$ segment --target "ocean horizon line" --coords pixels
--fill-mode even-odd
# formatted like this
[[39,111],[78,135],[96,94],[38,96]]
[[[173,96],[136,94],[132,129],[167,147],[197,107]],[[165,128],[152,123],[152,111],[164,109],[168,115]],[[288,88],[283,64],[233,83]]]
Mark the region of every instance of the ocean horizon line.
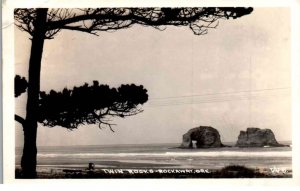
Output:
[[[122,146],[143,146],[147,145],[149,146],[170,145],[174,145],[176,148],[175,144],[178,145],[178,148],[181,144],[181,142],[168,142],[164,143],[127,143],[103,144],[92,144],[80,145],[82,144],[76,145],[41,145],[36,147],[38,148],[55,147],[89,147],[103,146],[107,147]],[[282,141],[277,141],[278,143],[291,145],[292,144],[292,140],[280,140]],[[221,142],[225,145],[234,146],[236,142],[237,141],[223,141],[225,142]],[[19,149],[23,148],[23,146],[17,146],[14,148]]]

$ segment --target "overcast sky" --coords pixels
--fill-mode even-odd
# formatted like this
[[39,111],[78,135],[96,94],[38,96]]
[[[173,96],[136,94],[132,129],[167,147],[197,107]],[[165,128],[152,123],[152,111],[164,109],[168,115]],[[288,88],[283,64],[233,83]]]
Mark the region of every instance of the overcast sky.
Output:
[[[130,83],[141,84],[148,90],[149,101],[142,106],[144,113],[122,119],[115,118],[113,122],[117,124],[114,128],[114,133],[107,129],[100,130],[97,125],[81,126],[76,130],[72,131],[59,127],[50,128],[39,125],[38,134],[38,145],[86,145],[148,143],[180,143],[183,134],[191,128],[203,125],[211,126],[219,130],[223,142],[236,141],[240,131],[250,126],[255,127],[272,129],[276,136],[277,140],[291,140],[290,103],[290,14],[289,9],[279,8],[256,8],[252,14],[235,20],[222,20],[217,29],[211,29],[205,36],[197,36],[187,27],[169,27],[162,32],[150,27],[135,26],[129,29],[120,30],[112,33],[103,32],[96,36],[74,31],[62,31],[52,40],[46,40],[43,55],[41,75],[41,90],[46,91],[52,89],[61,90],[65,87],[70,88],[97,80],[101,83],[116,87],[122,84]],[[30,41],[27,34],[16,29],[15,44],[16,49],[15,64],[16,73],[27,77],[30,46]],[[25,117],[26,94],[16,98],[16,113]],[[16,122],[16,146],[23,146],[23,134],[21,126]]]

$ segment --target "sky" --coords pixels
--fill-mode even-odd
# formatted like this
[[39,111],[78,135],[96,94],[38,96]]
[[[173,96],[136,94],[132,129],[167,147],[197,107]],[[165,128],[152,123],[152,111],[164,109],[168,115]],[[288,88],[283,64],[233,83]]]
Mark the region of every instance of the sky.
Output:
[[[87,125],[71,131],[61,127],[46,128],[39,123],[37,146],[82,145],[127,144],[170,143],[181,143],[182,135],[192,128],[200,126],[211,126],[220,131],[222,142],[236,142],[239,132],[249,127],[268,128],[273,131],[278,141],[291,140],[291,105],[290,96],[291,86],[290,45],[290,13],[288,8],[255,8],[251,14],[235,20],[222,20],[216,29],[209,30],[207,35],[196,36],[188,27],[169,27],[163,32],[150,27],[135,26],[129,29],[119,30],[115,32],[102,32],[97,36],[75,31],[62,31],[52,40],[45,40],[41,72],[41,91],[48,91],[52,89],[59,91],[66,87],[70,88],[97,80],[102,84],[107,84],[114,88],[124,84],[133,83],[144,86],[148,90],[149,100],[146,104],[142,105],[143,113],[122,119],[114,118],[113,123],[118,124],[114,127],[115,133],[107,129],[99,129],[97,125]],[[15,72],[27,78],[30,47],[30,42],[28,34],[15,29]],[[15,99],[15,112],[21,116],[25,116],[26,93]],[[21,127],[16,121],[16,146],[23,146],[23,132]]]

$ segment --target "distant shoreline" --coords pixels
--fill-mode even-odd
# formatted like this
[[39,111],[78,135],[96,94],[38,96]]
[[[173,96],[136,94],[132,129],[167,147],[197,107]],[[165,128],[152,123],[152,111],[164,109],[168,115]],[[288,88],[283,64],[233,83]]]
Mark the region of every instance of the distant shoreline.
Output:
[[[159,145],[168,145],[168,144],[172,145],[176,145],[180,146],[181,144],[181,142],[178,142],[174,143],[140,143],[136,144],[134,143],[116,144],[105,144],[83,145],[45,145],[37,146],[38,148],[51,147],[84,147],[89,146],[94,147],[92,146],[98,147],[96,146],[111,147],[126,146],[130,146],[132,145],[137,146],[154,145],[152,146]],[[230,146],[234,146],[236,143],[236,141],[224,141],[223,144]],[[287,140],[289,141],[284,140],[286,141],[278,141],[278,143],[286,145],[290,145],[292,144],[292,140]],[[18,149],[22,149],[24,147],[22,146],[17,146],[14,148]]]

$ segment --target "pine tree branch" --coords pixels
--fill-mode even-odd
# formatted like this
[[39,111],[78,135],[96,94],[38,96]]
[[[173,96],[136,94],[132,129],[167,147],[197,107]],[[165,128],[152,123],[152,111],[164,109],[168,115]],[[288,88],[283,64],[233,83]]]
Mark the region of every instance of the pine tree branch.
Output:
[[24,127],[26,122],[25,119],[20,116],[16,114],[15,115],[15,120],[21,124],[22,124],[23,128]]

